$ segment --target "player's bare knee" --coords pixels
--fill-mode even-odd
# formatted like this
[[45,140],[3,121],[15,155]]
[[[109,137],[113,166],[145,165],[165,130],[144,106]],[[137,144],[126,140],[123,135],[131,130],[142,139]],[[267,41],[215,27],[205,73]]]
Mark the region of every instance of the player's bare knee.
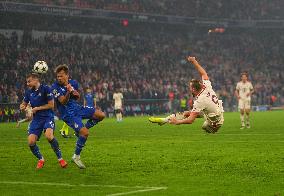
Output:
[[80,135],[87,138],[89,135],[89,130],[85,127],[83,127],[80,131]]
[[37,140],[38,139],[34,136],[29,136],[28,139],[28,145],[31,146],[35,145]]
[[99,119],[99,120],[103,120],[105,117],[105,113],[99,110],[98,109],[95,113],[95,117]]
[[54,138],[53,131],[52,129],[47,129],[45,132],[45,137],[46,137],[48,141],[50,141]]

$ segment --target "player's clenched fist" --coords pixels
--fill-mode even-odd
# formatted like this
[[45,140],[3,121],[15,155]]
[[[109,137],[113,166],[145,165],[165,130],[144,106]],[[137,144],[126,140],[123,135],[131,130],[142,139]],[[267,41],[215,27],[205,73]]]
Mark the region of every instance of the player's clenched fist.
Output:
[[70,85],[72,84],[67,84],[66,87],[68,92],[71,92],[75,89]]
[[188,56],[187,60],[190,62],[192,62],[196,61],[195,57]]

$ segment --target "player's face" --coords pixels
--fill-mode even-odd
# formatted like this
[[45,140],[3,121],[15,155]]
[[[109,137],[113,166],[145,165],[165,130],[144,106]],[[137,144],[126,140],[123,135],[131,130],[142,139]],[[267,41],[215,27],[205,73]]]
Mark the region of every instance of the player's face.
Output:
[[242,82],[246,82],[248,79],[246,75],[242,75],[241,78]]
[[189,86],[189,92],[192,92],[192,83],[190,81]]
[[193,87],[192,86],[192,82],[190,82],[189,85],[189,92],[192,93],[193,96],[195,96],[195,91]]
[[38,81],[38,79],[30,77],[28,78],[26,79],[28,80],[26,80],[28,88],[32,89],[30,88],[36,88]]
[[59,84],[63,85],[67,85],[68,83],[69,76],[70,75],[66,74],[63,70],[57,73],[57,80]]

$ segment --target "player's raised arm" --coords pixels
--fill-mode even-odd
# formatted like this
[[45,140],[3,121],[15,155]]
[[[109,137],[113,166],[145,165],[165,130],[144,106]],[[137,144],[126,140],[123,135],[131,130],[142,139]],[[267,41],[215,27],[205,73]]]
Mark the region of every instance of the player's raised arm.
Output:
[[193,63],[193,64],[201,76],[203,80],[209,80],[209,78],[206,71],[205,70],[198,62],[195,58],[196,57],[192,57],[190,56],[186,59],[190,62]]

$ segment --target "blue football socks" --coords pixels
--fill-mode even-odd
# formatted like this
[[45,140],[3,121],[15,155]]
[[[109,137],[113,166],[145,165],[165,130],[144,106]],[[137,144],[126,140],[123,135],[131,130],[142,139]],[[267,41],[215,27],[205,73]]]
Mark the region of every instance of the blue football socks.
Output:
[[83,147],[84,147],[87,140],[88,139],[82,136],[79,136],[76,144],[75,154],[78,155],[80,155],[81,152]]
[[30,148],[31,152],[40,160],[40,159],[44,159],[43,158],[39,150],[39,147],[35,144],[33,145],[31,145]]
[[86,128],[89,129],[96,125],[97,123],[98,125],[98,122],[102,121],[98,119],[89,119],[85,125]]
[[54,138],[50,141],[49,142],[56,155],[58,159],[62,159],[61,151],[60,150],[58,140],[57,142],[56,138]]

